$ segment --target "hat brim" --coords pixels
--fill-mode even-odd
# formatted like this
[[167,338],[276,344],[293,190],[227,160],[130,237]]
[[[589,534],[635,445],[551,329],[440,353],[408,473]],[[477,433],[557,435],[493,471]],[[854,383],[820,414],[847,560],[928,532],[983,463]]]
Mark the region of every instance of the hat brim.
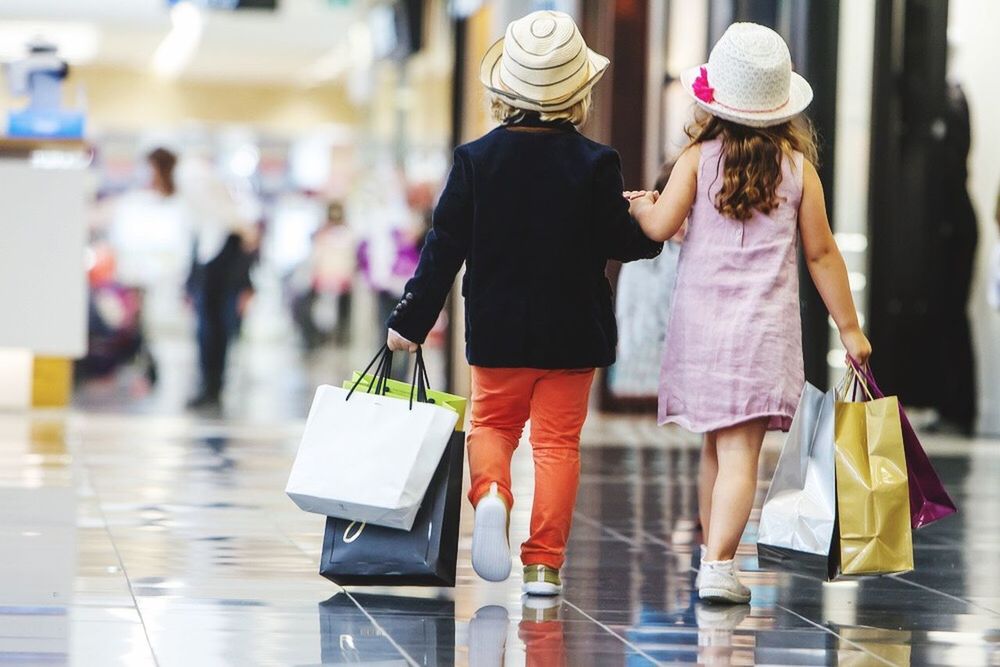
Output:
[[[707,64],[685,70],[680,76],[681,84],[690,97],[703,109],[711,114],[728,121],[752,127],[767,127],[787,122],[805,110],[813,100],[813,92],[809,83],[799,74],[792,72],[791,76],[788,101],[777,109],[759,112],[736,110],[716,102],[709,103],[700,99],[694,94],[693,83],[700,75],[701,67],[708,67]],[[712,75],[709,71],[709,82]]]
[[564,92],[554,98],[535,98],[513,91],[502,82],[500,75],[500,64],[503,54],[504,38],[501,38],[488,49],[482,61],[480,69],[480,81],[483,86],[516,108],[542,112],[556,112],[566,110],[585,98],[592,88],[602,77],[610,65],[609,59],[588,48],[588,77],[580,86],[568,92]]

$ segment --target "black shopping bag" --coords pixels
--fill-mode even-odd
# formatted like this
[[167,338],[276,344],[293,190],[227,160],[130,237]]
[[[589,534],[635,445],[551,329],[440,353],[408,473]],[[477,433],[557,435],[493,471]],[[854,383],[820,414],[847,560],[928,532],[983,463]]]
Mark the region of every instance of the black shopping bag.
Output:
[[327,520],[319,574],[341,585],[420,586],[442,586],[451,587],[455,585],[460,513],[461,508],[465,433],[454,432],[430,483],[411,530],[405,531],[332,518]]
[[[323,664],[364,663],[393,664],[405,664],[400,649],[421,665],[455,665],[455,621],[454,602],[450,600],[411,598],[381,595],[357,594],[351,596],[341,593],[319,604],[321,638],[321,657]],[[378,624],[373,624],[368,615]]]

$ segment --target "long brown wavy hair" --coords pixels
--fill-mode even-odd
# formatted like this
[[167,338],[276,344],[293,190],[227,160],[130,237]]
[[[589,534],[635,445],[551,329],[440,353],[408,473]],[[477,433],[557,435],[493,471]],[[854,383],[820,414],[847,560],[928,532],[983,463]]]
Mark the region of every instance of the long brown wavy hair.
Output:
[[806,116],[801,114],[792,120],[775,126],[761,128],[745,126],[699,111],[693,123],[685,129],[691,146],[718,138],[722,141],[724,159],[723,186],[716,197],[715,204],[718,211],[727,217],[741,221],[749,220],[755,210],[768,214],[780,204],[776,192],[782,178],[781,162],[784,156],[791,158],[794,151],[802,152],[805,159],[816,165],[818,160],[817,141],[813,126]]

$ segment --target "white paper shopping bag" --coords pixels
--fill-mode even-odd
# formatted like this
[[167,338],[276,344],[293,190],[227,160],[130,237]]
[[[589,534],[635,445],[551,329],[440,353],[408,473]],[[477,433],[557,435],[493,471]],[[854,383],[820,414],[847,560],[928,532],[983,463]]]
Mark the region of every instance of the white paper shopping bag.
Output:
[[303,510],[328,516],[393,528],[410,530],[431,478],[441,459],[456,424],[456,411],[428,403],[414,402],[372,393],[354,392],[324,384],[317,390],[285,492]]

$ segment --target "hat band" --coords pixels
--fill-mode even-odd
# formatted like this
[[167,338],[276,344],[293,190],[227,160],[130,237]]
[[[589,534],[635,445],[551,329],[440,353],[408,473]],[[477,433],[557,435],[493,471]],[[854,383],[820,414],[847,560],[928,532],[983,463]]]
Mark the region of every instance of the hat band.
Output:
[[790,99],[790,90],[784,101],[780,104],[772,108],[760,110],[758,109],[745,109],[728,105],[718,100],[715,94],[716,89],[710,86],[707,67],[702,65],[699,76],[691,83],[691,91],[695,98],[707,104],[715,104],[731,111],[747,114],[757,114],[772,113],[781,109],[789,103]]
[[790,94],[782,103],[772,108],[760,110],[758,109],[747,109],[731,106],[719,101],[717,97],[713,99],[713,100],[710,104],[718,105],[728,110],[743,113],[753,114],[757,113],[761,114],[768,113],[772,113],[779,110],[788,105],[790,101]]

